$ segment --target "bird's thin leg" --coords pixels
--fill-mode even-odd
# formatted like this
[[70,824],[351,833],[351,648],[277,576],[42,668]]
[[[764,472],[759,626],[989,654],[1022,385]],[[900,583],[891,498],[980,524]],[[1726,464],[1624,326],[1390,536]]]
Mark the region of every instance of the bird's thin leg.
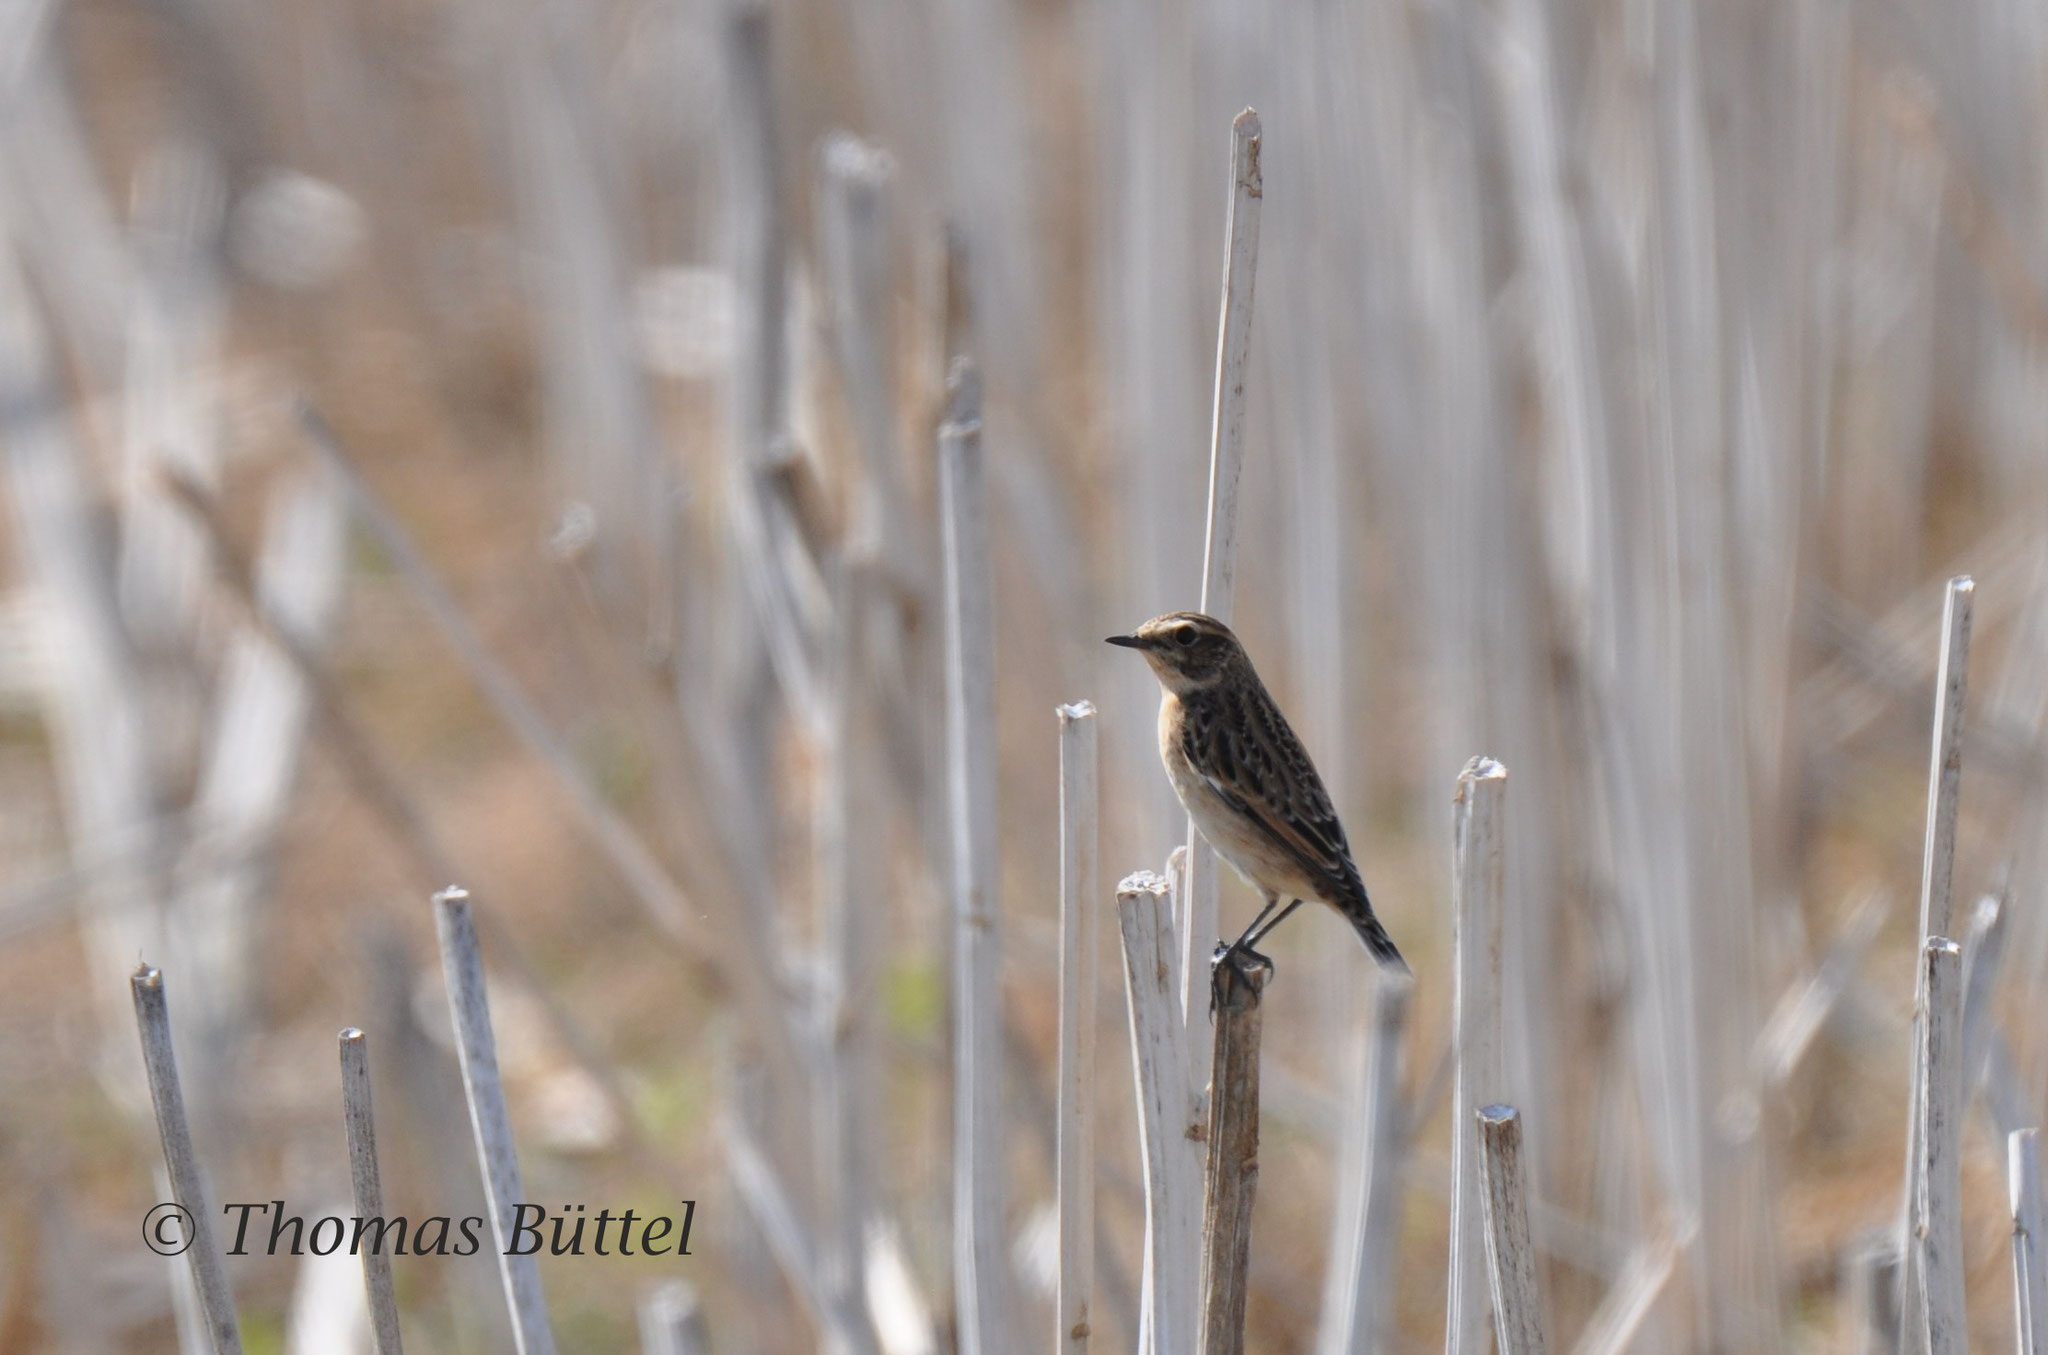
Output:
[[1248,951],[1284,921],[1294,911],[1301,906],[1302,900],[1298,898],[1291,900],[1286,907],[1262,927],[1260,923],[1265,918],[1263,913],[1239,940],[1234,948]]
[[1255,943],[1297,907],[1301,900],[1294,900],[1271,921],[1267,920],[1279,904],[1279,896],[1275,893],[1269,893],[1260,912],[1237,940],[1226,947],[1219,942],[1212,964],[1223,962],[1226,958],[1241,954],[1257,954],[1251,948]]
[[1265,897],[1264,905],[1258,914],[1237,941],[1229,948],[1234,951],[1242,947],[1248,938],[1252,937],[1262,923],[1272,914],[1279,904],[1279,897],[1277,893],[1268,893]]

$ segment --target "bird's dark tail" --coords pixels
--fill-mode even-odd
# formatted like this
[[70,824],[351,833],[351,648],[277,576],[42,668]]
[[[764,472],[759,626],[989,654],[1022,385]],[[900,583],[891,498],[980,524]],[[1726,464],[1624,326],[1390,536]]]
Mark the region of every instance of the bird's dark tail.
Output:
[[1354,874],[1349,883],[1352,887],[1341,909],[1376,960],[1382,966],[1405,974],[1411,972],[1404,958],[1376,916],[1362,883]]

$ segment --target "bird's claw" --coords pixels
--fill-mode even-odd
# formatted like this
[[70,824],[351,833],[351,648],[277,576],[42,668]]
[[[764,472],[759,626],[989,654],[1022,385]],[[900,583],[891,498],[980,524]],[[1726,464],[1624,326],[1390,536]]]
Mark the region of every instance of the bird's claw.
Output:
[[1277,971],[1271,958],[1246,944],[1241,936],[1236,942],[1226,942],[1219,938],[1212,953],[1211,962],[1211,989],[1210,1014],[1213,1023],[1220,969],[1228,964],[1237,969],[1241,975],[1249,968],[1263,968],[1271,975]]

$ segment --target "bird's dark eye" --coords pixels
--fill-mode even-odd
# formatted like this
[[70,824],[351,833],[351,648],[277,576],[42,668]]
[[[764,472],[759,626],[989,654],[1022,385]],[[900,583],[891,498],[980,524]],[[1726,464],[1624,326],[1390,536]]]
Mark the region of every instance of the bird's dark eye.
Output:
[[1192,647],[1196,642],[1198,635],[1196,627],[1191,624],[1183,624],[1177,628],[1174,634],[1175,642],[1182,647]]

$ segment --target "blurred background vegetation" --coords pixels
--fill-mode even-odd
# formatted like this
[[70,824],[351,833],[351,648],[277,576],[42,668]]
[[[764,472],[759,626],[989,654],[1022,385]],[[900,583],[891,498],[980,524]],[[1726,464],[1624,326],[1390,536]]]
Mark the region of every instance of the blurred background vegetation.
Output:
[[[2048,713],[2048,14],[2020,0],[1461,0],[1457,1],[789,0],[747,11],[709,0],[3,1],[0,36],[0,1351],[177,1350],[171,1267],[136,1246],[141,1212],[163,1195],[123,979],[140,957],[162,964],[216,1196],[327,1211],[347,1199],[332,1034],[368,1030],[393,1209],[480,1212],[426,898],[452,875],[475,891],[530,1196],[643,1211],[697,1198],[694,1258],[544,1264],[563,1350],[631,1349],[642,1294],[678,1274],[695,1284],[715,1351],[818,1348],[819,1317],[732,1171],[734,1141],[751,1144],[888,1355],[951,1348],[948,865],[935,431],[950,356],[981,362],[995,578],[1001,901],[1017,1350],[1047,1340],[1057,962],[1055,704],[1089,697],[1103,712],[1103,881],[1162,861],[1184,825],[1155,759],[1153,679],[1100,637],[1198,599],[1230,115],[1260,109],[1265,182],[1235,622],[1331,785],[1381,913],[1418,972],[1406,1076],[1411,1131],[1387,1350],[1440,1341],[1448,1168],[1449,806],[1457,768],[1483,750],[1509,765],[1508,999],[1511,1077],[1529,1124],[1553,1339],[1572,1341],[1631,1262],[1677,1254],[1633,1350],[1861,1350],[1850,1259],[1899,1209],[1929,720],[1944,578],[1978,578],[1957,913],[1987,890],[2005,898],[1994,1063],[2006,1106],[2037,1122],[2048,1087],[2043,759]],[[1352,1134],[1371,962],[1320,910],[1275,936],[1250,1347],[1336,1352],[1320,1313],[1341,1144]],[[1131,1349],[1142,1220],[1119,960],[1103,935],[1100,1349]],[[234,1266],[251,1350],[347,1351],[347,1273],[277,1257]],[[486,1257],[399,1264],[413,1350],[506,1349],[495,1277]],[[1976,1345],[2010,1348],[2003,1138],[1973,1130],[1964,1175]],[[1788,1064],[1767,1018],[1833,955],[1844,981]],[[340,460],[310,438],[301,400],[332,426]],[[1226,879],[1226,931],[1254,901]]]

